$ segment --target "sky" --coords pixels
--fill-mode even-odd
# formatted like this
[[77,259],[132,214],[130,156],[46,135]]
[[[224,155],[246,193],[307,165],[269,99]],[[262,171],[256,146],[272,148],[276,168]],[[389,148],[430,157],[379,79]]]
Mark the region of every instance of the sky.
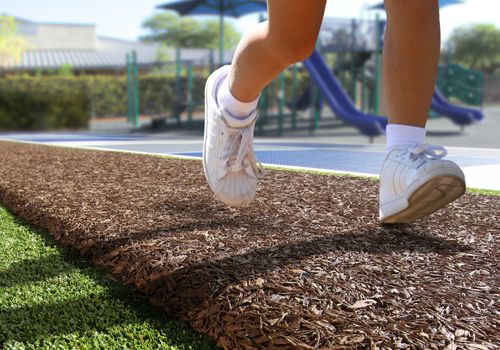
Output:
[[[140,26],[144,19],[161,10],[154,9],[157,5],[167,2],[160,0],[0,0],[0,13],[11,15],[34,21],[43,22],[70,23],[84,23],[97,24],[97,35],[133,40],[146,33]],[[443,43],[455,28],[462,25],[474,23],[493,23],[500,28],[500,0],[465,0],[465,4],[450,6],[441,10],[441,24]],[[380,0],[328,0],[325,15],[329,17],[364,18],[370,18],[374,16],[373,11],[366,11],[367,6],[382,1]],[[239,20],[234,22],[239,30],[244,32],[250,29],[257,21],[257,15],[248,15]]]

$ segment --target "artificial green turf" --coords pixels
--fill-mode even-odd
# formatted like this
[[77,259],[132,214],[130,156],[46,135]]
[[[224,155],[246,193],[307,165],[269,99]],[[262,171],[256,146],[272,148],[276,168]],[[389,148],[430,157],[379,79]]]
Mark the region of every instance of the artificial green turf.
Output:
[[216,349],[215,345],[204,336],[192,330],[184,323],[170,319],[154,308],[139,294],[115,281],[103,271],[84,261],[74,252],[55,244],[48,234],[34,229],[15,218],[4,208],[0,206],[0,349]]
[[500,191],[496,190],[481,189],[475,188],[467,188],[467,191],[484,195],[489,195],[500,196]]

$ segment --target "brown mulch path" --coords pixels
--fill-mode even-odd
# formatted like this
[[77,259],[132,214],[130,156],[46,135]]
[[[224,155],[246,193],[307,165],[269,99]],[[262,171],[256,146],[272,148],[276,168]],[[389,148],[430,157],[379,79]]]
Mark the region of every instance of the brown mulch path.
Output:
[[272,171],[260,182],[257,199],[252,206],[241,209],[229,208],[214,200],[204,179],[201,162],[109,152],[78,150],[14,143],[0,142],[0,201],[17,215],[49,231],[58,241],[76,248],[95,263],[109,269],[115,277],[147,294],[153,303],[187,320],[199,331],[207,333],[225,349],[371,349],[498,349],[500,336],[499,305],[499,267],[500,197],[467,193],[464,197],[428,218],[410,225],[382,226],[377,222],[377,183],[367,179]]

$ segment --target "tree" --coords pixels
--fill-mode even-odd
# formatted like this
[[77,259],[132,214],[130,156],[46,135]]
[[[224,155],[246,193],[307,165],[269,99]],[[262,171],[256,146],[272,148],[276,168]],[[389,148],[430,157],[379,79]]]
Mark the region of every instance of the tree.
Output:
[[2,66],[16,62],[20,60],[22,52],[25,48],[26,44],[24,38],[17,33],[17,27],[14,18],[9,16],[4,15],[0,15],[0,66]]
[[500,29],[492,24],[475,24],[475,25],[459,28],[454,31],[447,44],[447,50],[451,57],[453,62],[465,65],[470,68],[480,70],[486,73],[492,73],[500,68]]
[[[150,31],[150,34],[142,37],[141,40],[153,42],[161,42],[169,46],[187,48],[219,48],[219,24],[218,20],[197,20],[186,17],[181,17],[171,12],[165,12],[151,16],[143,22],[142,26]],[[235,48],[240,38],[240,34],[232,24],[224,22],[224,39],[225,48],[230,49]]]

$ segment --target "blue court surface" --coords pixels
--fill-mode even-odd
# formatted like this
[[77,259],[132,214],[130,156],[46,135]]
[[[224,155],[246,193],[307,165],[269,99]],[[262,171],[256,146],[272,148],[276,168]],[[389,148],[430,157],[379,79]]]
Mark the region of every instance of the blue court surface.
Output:
[[[384,145],[340,144],[332,143],[332,138],[315,137],[313,138],[257,138],[255,142],[255,148],[258,160],[266,165],[274,165],[299,169],[309,169],[372,176],[377,176],[384,157]],[[202,144],[202,139],[198,136],[139,134],[61,133],[10,133],[0,135],[0,140],[7,140],[70,147],[149,154],[170,155],[180,157],[201,158]],[[459,164],[465,173],[468,187],[495,190],[500,190],[500,149],[447,147],[449,159]]]

